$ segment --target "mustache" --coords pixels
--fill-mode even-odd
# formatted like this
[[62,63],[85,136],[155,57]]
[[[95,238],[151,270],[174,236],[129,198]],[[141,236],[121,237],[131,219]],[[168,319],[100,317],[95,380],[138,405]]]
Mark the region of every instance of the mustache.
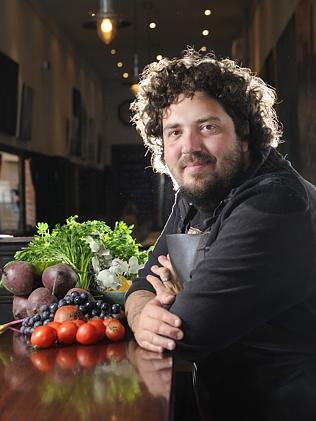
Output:
[[189,164],[194,163],[199,164],[203,164],[208,163],[212,164],[216,162],[216,158],[214,156],[201,151],[193,151],[195,152],[184,154],[182,157],[179,161],[179,166],[183,169]]

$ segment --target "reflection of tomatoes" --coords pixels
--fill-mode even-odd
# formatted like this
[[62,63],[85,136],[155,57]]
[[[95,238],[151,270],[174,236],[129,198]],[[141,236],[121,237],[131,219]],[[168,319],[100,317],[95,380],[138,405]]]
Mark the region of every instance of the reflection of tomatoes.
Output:
[[106,356],[108,360],[119,362],[123,360],[125,356],[125,343],[121,342],[119,343],[108,343],[106,346]]
[[57,333],[55,329],[51,327],[47,326],[38,326],[33,332],[31,336],[31,342],[33,346],[37,346],[42,348],[46,348],[50,347],[54,345],[57,339]]
[[106,327],[106,334],[107,338],[111,341],[119,341],[123,339],[125,335],[125,329],[121,322],[117,321],[119,320],[113,319],[115,320],[111,320]]
[[105,337],[105,333],[106,329],[104,325],[102,320],[100,319],[92,319],[87,322],[93,324],[96,328],[98,332],[100,339],[104,339]]
[[76,340],[81,344],[87,345],[94,344],[100,339],[99,334],[97,329],[93,324],[89,323],[85,323],[78,327],[76,336]]
[[78,328],[76,324],[70,321],[68,321],[61,323],[61,324],[58,328],[57,333],[58,341],[63,344],[72,344],[76,342],[76,335]]
[[57,353],[56,361],[59,367],[63,369],[72,369],[76,367],[77,365],[77,359],[76,348],[72,347],[63,347],[58,350],[58,355]]
[[55,363],[56,356],[56,352],[57,351],[48,349],[43,349],[45,350],[33,351],[31,355],[31,360],[33,364],[38,370],[42,372],[46,372],[50,370],[54,367]]
[[98,346],[84,347],[81,346],[77,348],[77,360],[81,366],[85,368],[89,368],[93,366],[98,363],[99,357]]

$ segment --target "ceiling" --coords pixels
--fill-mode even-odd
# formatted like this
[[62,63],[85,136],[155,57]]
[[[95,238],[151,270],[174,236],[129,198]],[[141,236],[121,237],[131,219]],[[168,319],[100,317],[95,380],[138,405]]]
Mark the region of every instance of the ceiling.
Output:
[[[135,72],[135,52],[138,57],[138,70],[141,71],[146,64],[154,60],[157,54],[169,57],[179,56],[186,46],[193,46],[198,49],[204,46],[213,51],[219,56],[227,56],[231,54],[232,42],[242,34],[243,27],[251,0],[113,0],[113,5],[123,26],[118,30],[115,38],[109,46],[102,43],[97,36],[96,29],[84,29],[84,23],[91,22],[93,27],[94,18],[90,17],[91,11],[98,11],[98,0],[28,0],[28,2],[55,31],[70,43],[77,54],[92,67],[100,78],[122,80],[122,72],[128,72],[131,80]],[[154,20],[158,26],[153,30],[149,29],[148,24]],[[209,29],[209,35],[205,37],[200,32],[204,29]],[[212,13],[209,17],[204,15],[204,9],[210,9]],[[115,66],[118,61],[124,62],[122,69]],[[114,56],[110,52],[112,48],[118,50]]]

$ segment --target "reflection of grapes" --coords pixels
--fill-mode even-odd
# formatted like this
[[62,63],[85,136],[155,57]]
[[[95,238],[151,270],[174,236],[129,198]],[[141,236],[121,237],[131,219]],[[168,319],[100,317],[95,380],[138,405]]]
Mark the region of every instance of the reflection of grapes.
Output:
[[20,332],[27,335],[30,335],[36,327],[47,324],[52,321],[53,321],[55,313],[58,308],[68,305],[77,305],[80,311],[87,317],[98,317],[102,318],[115,317],[122,313],[122,308],[120,304],[113,304],[112,306],[100,299],[95,301],[89,300],[89,295],[84,292],[72,291],[70,294],[61,299],[56,303],[52,304],[49,306],[45,304],[40,307],[39,311],[36,315],[28,317],[24,319],[20,328]]

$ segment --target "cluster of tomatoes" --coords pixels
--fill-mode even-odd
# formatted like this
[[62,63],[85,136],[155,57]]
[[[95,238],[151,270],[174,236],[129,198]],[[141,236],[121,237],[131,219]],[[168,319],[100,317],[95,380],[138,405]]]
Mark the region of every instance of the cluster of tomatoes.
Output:
[[123,339],[125,335],[125,327],[120,321],[114,318],[100,319],[102,318],[95,318],[85,321],[80,319],[68,320],[61,322],[53,321],[43,326],[36,327],[31,336],[31,344],[36,347],[43,348],[48,348],[53,346],[58,343],[67,345],[77,343],[85,345],[95,344],[107,338],[109,341],[119,341]]

